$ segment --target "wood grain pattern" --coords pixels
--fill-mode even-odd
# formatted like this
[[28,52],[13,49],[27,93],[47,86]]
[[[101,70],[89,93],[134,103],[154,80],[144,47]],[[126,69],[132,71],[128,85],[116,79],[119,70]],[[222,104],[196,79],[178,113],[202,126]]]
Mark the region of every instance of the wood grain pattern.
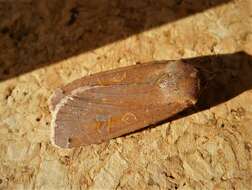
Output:
[[140,64],[99,73],[76,80],[60,89],[56,90],[55,94],[51,97],[51,108],[53,117],[52,122],[53,135],[52,136],[53,143],[58,146],[64,148],[68,148],[102,142],[140,129],[163,120],[196,103],[199,85],[198,73],[192,66],[181,61],[160,61],[150,63]]

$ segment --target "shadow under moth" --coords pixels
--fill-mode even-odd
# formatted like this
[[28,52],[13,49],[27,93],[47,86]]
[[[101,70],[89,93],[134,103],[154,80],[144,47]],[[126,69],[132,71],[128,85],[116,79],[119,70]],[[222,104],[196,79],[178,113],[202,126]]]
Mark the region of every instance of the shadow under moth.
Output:
[[55,91],[50,100],[50,107],[52,114],[52,120],[51,124],[52,130],[52,141],[54,145],[63,148],[71,148],[95,143],[95,144],[103,142],[157,123],[170,117],[196,103],[199,89],[199,80],[197,71],[193,66],[182,61],[157,61],[147,63],[139,64],[98,73],[78,79]]

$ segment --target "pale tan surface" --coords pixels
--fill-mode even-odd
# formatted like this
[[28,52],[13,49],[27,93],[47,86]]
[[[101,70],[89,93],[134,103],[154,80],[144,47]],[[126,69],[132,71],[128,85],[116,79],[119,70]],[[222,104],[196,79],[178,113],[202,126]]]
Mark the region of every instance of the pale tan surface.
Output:
[[[129,15],[125,18],[120,16],[122,3],[110,3],[113,8],[91,5],[87,7],[77,1],[39,1],[39,3],[29,4],[30,0],[24,0],[18,5],[10,1],[5,5],[1,3],[0,34],[0,145],[0,189],[140,189],[252,189],[252,68],[251,57],[244,54],[224,55],[218,58],[207,58],[195,63],[203,71],[204,81],[207,90],[203,92],[198,106],[176,120],[98,145],[93,145],[71,150],[64,150],[53,147],[50,141],[50,115],[47,101],[55,88],[87,74],[133,64],[140,62],[164,59],[174,59],[203,56],[204,55],[233,53],[243,50],[252,55],[251,0],[237,0],[187,16],[183,14],[184,9],[170,13],[171,18],[178,14],[183,15],[170,22],[162,19],[170,15],[164,12],[177,6],[172,0],[163,5],[159,0],[155,6],[163,8],[156,12],[151,12],[152,4],[138,2],[138,4],[130,3],[122,14]],[[74,7],[80,9],[75,22],[69,24],[69,11]],[[138,11],[143,12],[151,23],[142,23],[137,12],[129,12],[136,7],[142,7]],[[105,13],[110,15],[109,23],[99,24]],[[165,24],[160,26],[150,19],[154,18]],[[88,26],[94,26],[91,21],[96,21],[95,29]],[[106,4],[105,0],[97,4]],[[134,29],[144,24],[141,29]],[[148,24],[156,25],[151,28]],[[85,31],[79,26],[86,27]],[[92,33],[87,39],[88,32]],[[13,5],[14,9],[7,9]],[[182,3],[182,7],[187,5]]]

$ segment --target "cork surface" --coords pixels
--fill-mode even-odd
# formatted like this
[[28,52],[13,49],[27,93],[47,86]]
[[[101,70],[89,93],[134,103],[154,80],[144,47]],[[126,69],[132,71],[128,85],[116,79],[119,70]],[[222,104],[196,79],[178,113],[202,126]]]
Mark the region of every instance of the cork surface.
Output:
[[[251,189],[252,183],[252,43],[251,0],[229,0],[202,1],[184,0],[130,1],[126,3],[118,0],[71,1],[41,1],[21,0],[17,2],[9,1],[0,1],[0,157],[0,189],[109,189]],[[159,125],[97,145],[93,145],[67,150],[54,147],[50,141],[50,125],[51,117],[47,101],[55,89],[83,76],[97,72],[148,61],[182,59],[197,66],[201,72],[203,90],[199,101],[196,106]]]

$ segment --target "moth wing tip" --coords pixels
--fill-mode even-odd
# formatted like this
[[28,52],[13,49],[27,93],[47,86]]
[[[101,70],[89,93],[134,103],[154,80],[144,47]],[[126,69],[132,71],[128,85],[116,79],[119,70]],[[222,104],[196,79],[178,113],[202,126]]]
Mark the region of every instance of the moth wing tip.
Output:
[[56,139],[57,134],[56,134],[57,132],[55,131],[56,129],[55,125],[54,127],[51,127],[51,135],[50,140],[52,145],[57,148],[64,149],[70,149],[74,147],[70,147],[69,144],[68,138],[64,138],[64,143],[58,143]]
[[59,88],[55,89],[55,90],[48,99],[49,110],[52,112],[53,112],[56,106],[64,96],[64,91],[60,88]]

